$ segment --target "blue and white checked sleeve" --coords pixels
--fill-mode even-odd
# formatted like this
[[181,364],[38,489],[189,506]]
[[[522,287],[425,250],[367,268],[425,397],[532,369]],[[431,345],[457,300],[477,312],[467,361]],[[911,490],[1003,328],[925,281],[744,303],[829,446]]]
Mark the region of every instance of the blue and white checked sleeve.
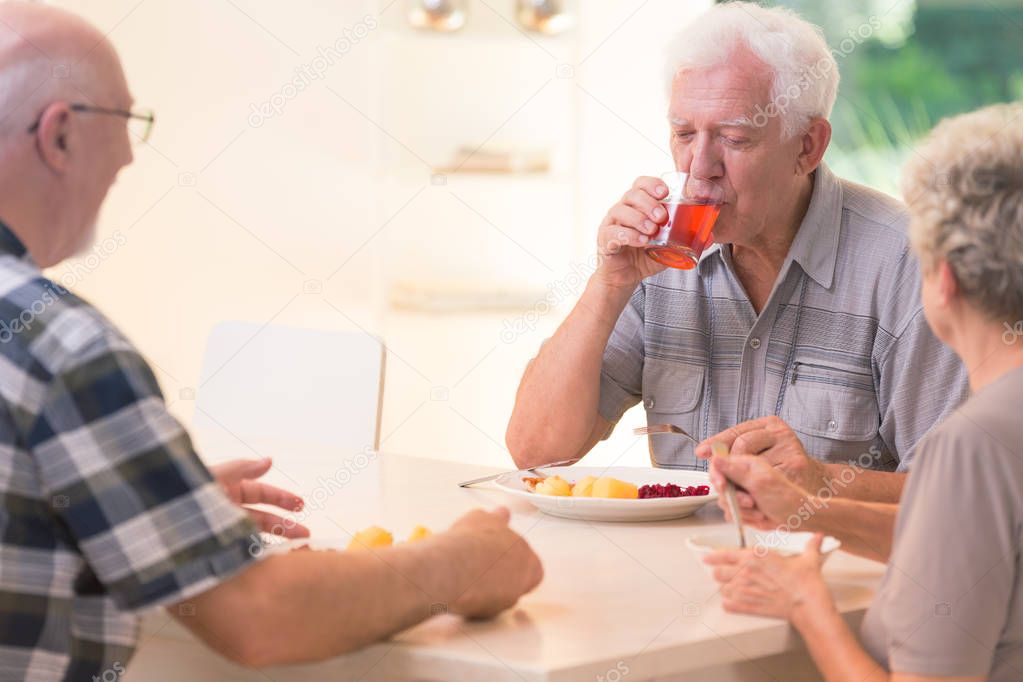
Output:
[[228,499],[196,454],[184,429],[167,411],[160,389],[148,365],[128,341],[109,331],[84,342],[60,368],[54,368],[37,414],[24,433],[26,445],[36,459],[43,488],[60,523],[66,526],[97,581],[123,610],[133,610],[177,602],[205,591],[254,561],[249,551],[252,535],[257,532],[245,513]]

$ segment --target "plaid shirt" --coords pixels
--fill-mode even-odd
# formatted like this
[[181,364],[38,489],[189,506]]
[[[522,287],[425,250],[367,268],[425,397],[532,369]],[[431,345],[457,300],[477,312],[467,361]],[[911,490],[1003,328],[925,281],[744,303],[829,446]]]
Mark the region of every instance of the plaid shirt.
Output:
[[43,277],[15,235],[0,223],[0,531],[0,680],[82,680],[120,676],[133,652],[138,636],[138,610],[182,601],[207,590],[254,560],[248,551],[254,529],[244,512],[226,497],[197,456],[183,427],[168,413],[154,375],[134,347],[95,308]]

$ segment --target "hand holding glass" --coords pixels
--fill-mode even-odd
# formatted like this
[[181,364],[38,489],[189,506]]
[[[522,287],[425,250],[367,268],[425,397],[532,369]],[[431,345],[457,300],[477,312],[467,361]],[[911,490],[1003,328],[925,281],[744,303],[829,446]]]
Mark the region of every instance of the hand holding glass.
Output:
[[646,248],[646,255],[665,266],[680,269],[693,269],[706,247],[713,242],[712,229],[720,213],[724,195],[722,187],[712,182],[692,177],[686,173],[677,171],[663,174],[661,177],[668,189],[668,195],[660,201],[667,214],[667,222],[656,235],[652,237]]

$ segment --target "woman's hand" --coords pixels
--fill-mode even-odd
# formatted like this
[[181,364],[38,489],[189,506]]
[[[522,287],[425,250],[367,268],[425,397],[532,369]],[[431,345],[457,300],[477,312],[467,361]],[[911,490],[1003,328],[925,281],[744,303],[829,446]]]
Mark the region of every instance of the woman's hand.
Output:
[[823,560],[820,549],[824,535],[816,534],[802,555],[786,557],[761,547],[741,550],[720,550],[706,557],[704,562],[714,567],[714,578],[720,583],[724,610],[731,612],[779,618],[794,622],[808,614],[833,609],[833,601],[820,573]]

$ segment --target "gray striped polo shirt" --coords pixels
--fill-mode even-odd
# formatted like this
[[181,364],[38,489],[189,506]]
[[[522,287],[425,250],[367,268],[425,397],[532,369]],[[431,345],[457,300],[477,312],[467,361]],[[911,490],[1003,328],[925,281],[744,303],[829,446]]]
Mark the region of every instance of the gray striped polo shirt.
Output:
[[[907,215],[904,205],[884,194],[838,178],[823,163],[815,173],[812,199],[766,306],[758,317],[734,271],[727,245],[712,244],[692,271],[668,269],[641,282],[620,317],[604,352],[598,412],[614,425],[631,406],[643,402],[649,424],[672,422],[701,440],[745,420],[777,414],[796,431],[810,455],[827,462],[858,462],[879,470],[906,470],[920,438],[967,397],[967,372],[953,352],[936,339],[926,323],[920,298],[920,272],[906,235]],[[653,465],[676,468],[706,468],[694,458],[693,444],[683,437],[659,436],[649,439]]]

